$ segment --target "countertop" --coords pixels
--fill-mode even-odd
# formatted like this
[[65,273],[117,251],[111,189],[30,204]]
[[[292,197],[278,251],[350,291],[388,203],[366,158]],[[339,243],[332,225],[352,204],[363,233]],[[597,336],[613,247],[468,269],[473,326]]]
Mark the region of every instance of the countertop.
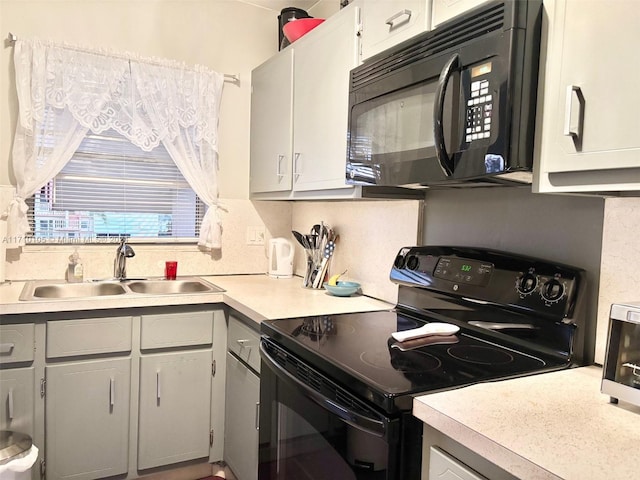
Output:
[[269,319],[382,310],[392,309],[395,305],[362,295],[355,295],[348,297],[338,297],[328,294],[324,289],[320,290],[302,288],[302,280],[299,276],[288,279],[273,278],[261,273],[260,275],[204,276],[200,277],[224,289],[222,293],[205,293],[170,295],[148,295],[138,294],[98,297],[87,299],[69,299],[26,301],[20,301],[19,296],[26,282],[11,282],[0,285],[0,315],[110,309],[171,305],[204,304],[224,303],[257,322]]
[[609,397],[600,393],[601,367],[589,366],[501,381],[479,384],[455,390],[421,396],[414,399],[414,416],[508,472],[521,479],[618,480],[638,478],[637,448],[640,443],[640,408],[621,402],[617,405],[609,404]]

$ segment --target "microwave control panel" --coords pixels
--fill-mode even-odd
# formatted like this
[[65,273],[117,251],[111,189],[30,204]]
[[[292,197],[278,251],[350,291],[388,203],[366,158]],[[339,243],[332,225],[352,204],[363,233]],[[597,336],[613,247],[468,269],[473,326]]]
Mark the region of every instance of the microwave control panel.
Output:
[[491,60],[465,68],[461,73],[461,84],[465,113],[463,140],[468,144],[481,140],[490,139],[494,112],[497,104],[496,94],[500,67],[499,62]]
[[486,139],[490,138],[493,107],[493,96],[490,89],[490,83],[488,78],[471,80],[470,87],[470,92],[468,92],[466,103],[466,116],[465,133],[464,137],[466,142],[470,143],[477,140]]

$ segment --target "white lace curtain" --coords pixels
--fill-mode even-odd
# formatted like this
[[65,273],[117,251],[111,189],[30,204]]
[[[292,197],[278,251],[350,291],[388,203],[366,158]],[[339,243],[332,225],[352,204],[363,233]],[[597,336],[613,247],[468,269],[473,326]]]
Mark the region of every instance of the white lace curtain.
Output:
[[221,247],[221,224],[218,212],[218,183],[217,178],[218,138],[217,134],[219,110],[224,76],[201,66],[190,67],[175,61],[102,51],[94,51],[37,40],[18,40],[15,45],[14,57],[19,108],[19,116],[12,155],[14,173],[17,181],[16,194],[7,211],[7,236],[18,241],[6,247],[14,248],[24,245],[24,237],[30,230],[27,217],[28,207],[25,201],[59,173],[72,156],[88,132],[100,133],[112,128],[146,152],[162,143],[191,187],[208,207],[201,223],[199,245],[205,249],[216,249]]

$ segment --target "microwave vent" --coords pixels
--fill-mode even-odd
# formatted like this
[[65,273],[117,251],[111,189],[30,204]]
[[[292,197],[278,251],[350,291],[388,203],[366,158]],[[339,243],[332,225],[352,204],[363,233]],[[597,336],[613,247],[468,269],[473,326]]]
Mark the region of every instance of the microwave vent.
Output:
[[505,3],[492,3],[471,13],[460,19],[451,21],[432,31],[422,34],[422,38],[418,37],[409,40],[400,45],[397,49],[388,55],[373,61],[365,64],[353,70],[351,76],[351,89],[353,90],[403,68],[424,58],[453,49],[458,49],[466,43],[483,36],[491,32],[504,29],[505,19]]

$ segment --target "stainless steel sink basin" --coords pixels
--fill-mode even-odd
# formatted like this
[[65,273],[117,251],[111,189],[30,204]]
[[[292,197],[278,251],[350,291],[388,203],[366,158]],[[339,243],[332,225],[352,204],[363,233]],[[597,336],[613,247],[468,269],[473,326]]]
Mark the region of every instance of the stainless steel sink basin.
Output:
[[147,280],[126,282],[127,287],[132,293],[166,295],[177,294],[208,293],[222,292],[224,290],[203,280],[196,278],[189,278],[187,279],[165,280]]
[[28,282],[22,292],[20,298],[22,300],[53,299],[64,299],[81,298],[100,297],[126,294],[127,292],[122,284],[115,282],[83,283]]
[[27,282],[19,298],[23,301],[67,299],[79,299],[121,295],[134,295],[138,294],[157,295],[170,295],[224,292],[222,288],[196,277],[186,277],[175,280],[153,279],[138,279],[126,280],[121,282],[113,280],[78,283],[67,283],[60,281],[33,281]]

